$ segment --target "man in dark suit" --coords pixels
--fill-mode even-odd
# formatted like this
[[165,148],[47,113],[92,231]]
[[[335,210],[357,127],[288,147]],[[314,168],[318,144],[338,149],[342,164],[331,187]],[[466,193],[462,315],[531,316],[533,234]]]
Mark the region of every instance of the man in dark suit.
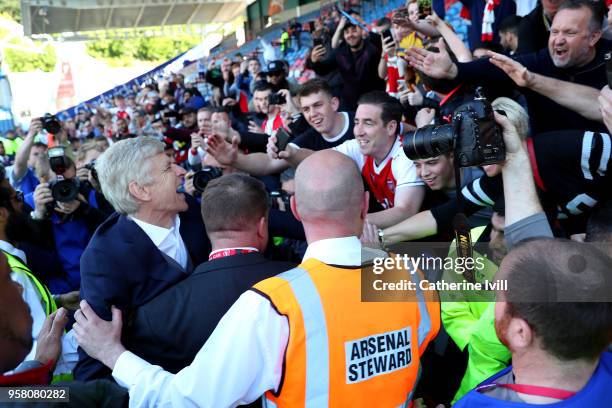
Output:
[[[189,276],[194,266],[206,260],[210,250],[210,244],[206,237],[205,230],[196,201],[177,191],[182,182],[185,171],[173,163],[171,158],[164,154],[164,144],[153,138],[140,137],[114,143],[97,161],[96,168],[104,195],[118,213],[110,217],[97,230],[81,257],[81,295],[103,319],[111,319],[111,304],[116,306],[129,316],[133,310],[149,301],[164,290]],[[80,350],[79,361],[73,372],[77,380],[90,380],[110,374],[100,363],[90,358]]]
[[256,283],[267,278],[293,268],[295,264],[265,260],[262,254],[268,242],[268,212],[267,195],[264,185],[256,179],[243,174],[230,174],[209,182],[202,196],[202,215],[213,250],[210,255],[210,260],[198,266],[191,276],[168,289],[136,311],[131,322],[127,323],[126,332],[129,339],[126,345],[138,355],[174,373],[189,365],[215,328],[218,322],[240,295]]

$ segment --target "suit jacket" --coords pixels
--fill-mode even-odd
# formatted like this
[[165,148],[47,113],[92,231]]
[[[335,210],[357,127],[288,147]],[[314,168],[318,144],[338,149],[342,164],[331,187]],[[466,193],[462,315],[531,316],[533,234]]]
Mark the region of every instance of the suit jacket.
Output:
[[[179,214],[181,220],[180,233],[190,258],[186,269],[158,250],[146,233],[133,221],[124,215],[115,214],[109,217],[98,229],[81,257],[81,295],[101,318],[111,320],[111,304],[124,311],[124,316],[152,299],[164,290],[189,276],[194,266],[207,259],[211,249],[196,199],[186,196],[189,206],[187,211]],[[74,370],[75,378],[79,380],[89,380],[101,377],[109,373],[102,364],[90,358],[80,350],[78,363]]]
[[125,328],[129,341],[125,344],[127,348],[146,360],[174,373],[189,365],[214,330],[220,320],[242,293],[258,282],[293,268],[295,264],[284,262],[269,261],[259,253],[248,253],[219,258],[201,264],[189,277],[170,288],[137,310]]

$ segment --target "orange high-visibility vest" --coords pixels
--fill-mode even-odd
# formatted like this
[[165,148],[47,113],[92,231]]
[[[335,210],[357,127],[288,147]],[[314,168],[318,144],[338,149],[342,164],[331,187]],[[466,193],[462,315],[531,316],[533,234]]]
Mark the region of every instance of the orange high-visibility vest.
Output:
[[[296,268],[258,283],[252,289],[269,299],[278,312],[288,318],[289,336],[281,380],[277,392],[269,391],[264,395],[264,407],[342,407],[346,406],[381,407],[411,406],[412,394],[418,380],[420,371],[420,357],[428,344],[436,335],[440,326],[440,309],[438,301],[429,301],[430,296],[419,291],[415,292],[415,302],[361,302],[361,270],[353,267],[331,266],[310,258]],[[419,274],[411,274],[411,279],[418,282]]]

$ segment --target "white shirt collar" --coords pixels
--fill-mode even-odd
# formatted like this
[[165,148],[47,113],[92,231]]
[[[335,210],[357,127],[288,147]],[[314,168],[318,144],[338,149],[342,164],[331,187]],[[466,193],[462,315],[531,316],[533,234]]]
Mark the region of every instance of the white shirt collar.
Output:
[[146,234],[152,241],[156,247],[159,247],[164,240],[171,234],[173,234],[180,229],[180,218],[177,213],[174,219],[174,224],[170,229],[154,225],[138,219],[130,215],[130,217],[137,225],[141,227]]
[[0,241],[0,250],[4,251],[9,254],[18,257],[23,263],[27,263],[26,253],[21,250],[16,248],[11,244],[8,242],[1,240]]
[[361,244],[359,240],[356,236],[320,240],[311,243],[308,247],[304,256],[303,261],[313,258],[329,265],[352,266],[361,266]]

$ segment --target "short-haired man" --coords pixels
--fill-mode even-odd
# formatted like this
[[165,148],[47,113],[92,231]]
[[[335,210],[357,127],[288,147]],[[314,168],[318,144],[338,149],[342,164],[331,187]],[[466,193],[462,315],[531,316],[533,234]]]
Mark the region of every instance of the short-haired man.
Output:
[[266,260],[262,255],[268,243],[268,197],[264,185],[256,179],[244,174],[232,174],[210,181],[202,196],[202,218],[207,228],[206,232],[212,244],[212,250],[208,261],[198,266],[190,276],[165,291],[146,304],[138,308],[131,324],[126,329],[130,342],[126,343],[128,349],[134,343],[134,351],[143,358],[174,373],[189,365],[213,331],[219,321],[241,294],[258,282],[292,268],[294,264]]
[[32,193],[39,183],[34,171],[34,167],[40,156],[46,154],[47,146],[39,142],[34,141],[35,137],[42,129],[42,118],[34,118],[31,122],[28,132],[25,139],[16,152],[14,164],[6,168],[6,174],[12,186],[16,189],[21,191],[25,194]]
[[490,59],[481,59],[467,63],[453,63],[443,43],[439,44],[442,52],[434,53],[426,50],[413,48],[408,53],[411,65],[433,78],[455,79],[464,82],[488,82],[492,87],[509,86],[519,86],[527,99],[532,133],[536,135],[541,132],[571,129],[580,129],[594,131],[606,131],[596,102],[599,90],[605,85],[606,77],[604,55],[610,48],[610,42],[601,38],[603,16],[597,4],[588,0],[567,0],[559,8],[554,18],[548,42],[548,49],[543,49],[536,53],[520,55],[513,59],[499,54],[489,53]]
[[269,136],[278,129],[284,126],[282,118],[280,114],[280,109],[278,105],[273,105],[269,104],[269,97],[273,92],[273,88],[271,84],[265,81],[258,81],[254,88],[253,97],[253,101],[258,112],[267,115],[261,126],[262,131]]
[[312,154],[296,170],[296,194],[291,200],[292,213],[303,222],[309,247],[299,267],[260,282],[240,297],[221,320],[190,366],[173,375],[126,351],[120,342],[121,316],[116,311],[112,322],[105,322],[98,318],[85,301],[75,316],[78,343],[114,370],[113,374],[119,383],[130,390],[130,403],[138,406],[175,405],[232,406],[251,402],[264,393],[266,400],[277,406],[374,406],[393,407],[409,405],[420,371],[421,356],[439,330],[439,304],[426,292],[406,303],[361,301],[361,246],[357,237],[362,231],[368,204],[368,194],[363,190],[360,172],[349,158],[336,152],[329,150]]
[[515,54],[519,45],[519,39],[518,34],[519,26],[521,21],[521,17],[515,15],[511,15],[506,17],[501,23],[499,27],[500,44],[504,49],[507,52],[511,55]]
[[312,79],[303,84],[297,96],[301,107],[302,116],[311,128],[293,138],[284,152],[274,152],[269,149],[276,142],[276,137],[271,137],[268,144],[269,154],[260,153],[242,154],[238,152],[238,141],[236,140],[230,145],[219,138],[212,138],[208,152],[215,156],[220,163],[232,166],[253,175],[259,176],[278,173],[292,166],[297,166],[301,159],[297,153],[301,148],[317,151],[337,146],[345,141],[353,138],[353,116],[345,112],[338,112],[339,102],[338,98],[334,97],[329,86],[325,81],[318,79]]
[[528,242],[511,251],[503,261],[496,276],[497,281],[506,282],[508,289],[497,293],[495,308],[495,330],[499,339],[512,352],[512,365],[487,380],[456,403],[454,407],[527,407],[552,404],[568,407],[601,407],[609,405],[612,394],[609,385],[612,381],[612,353],[606,350],[612,341],[612,303],[610,299],[611,281],[609,277],[612,261],[600,251],[588,244],[548,239],[536,239]]
[[337,36],[341,33],[345,42],[332,51],[333,57],[325,58],[325,48],[321,46],[315,47],[310,57],[314,71],[318,75],[325,75],[337,69],[341,74],[343,78],[342,99],[343,107],[351,111],[356,109],[359,96],[370,91],[385,89],[385,81],[378,77],[378,63],[381,57],[382,47],[380,35],[372,33],[364,40],[364,29],[348,21],[346,17],[342,17],[332,41],[332,47]]
[[[167,288],[187,277],[195,265],[204,261],[210,250],[210,245],[204,234],[204,226],[195,201],[176,191],[182,183],[185,171],[164,154],[164,144],[152,138],[140,137],[115,143],[96,161],[96,169],[105,197],[113,206],[117,213],[106,220],[95,233],[81,258],[81,297],[87,300],[102,318],[111,319],[110,305],[116,305],[125,313],[145,303]],[[103,375],[100,365],[83,354],[75,370],[75,378],[86,380]]]

